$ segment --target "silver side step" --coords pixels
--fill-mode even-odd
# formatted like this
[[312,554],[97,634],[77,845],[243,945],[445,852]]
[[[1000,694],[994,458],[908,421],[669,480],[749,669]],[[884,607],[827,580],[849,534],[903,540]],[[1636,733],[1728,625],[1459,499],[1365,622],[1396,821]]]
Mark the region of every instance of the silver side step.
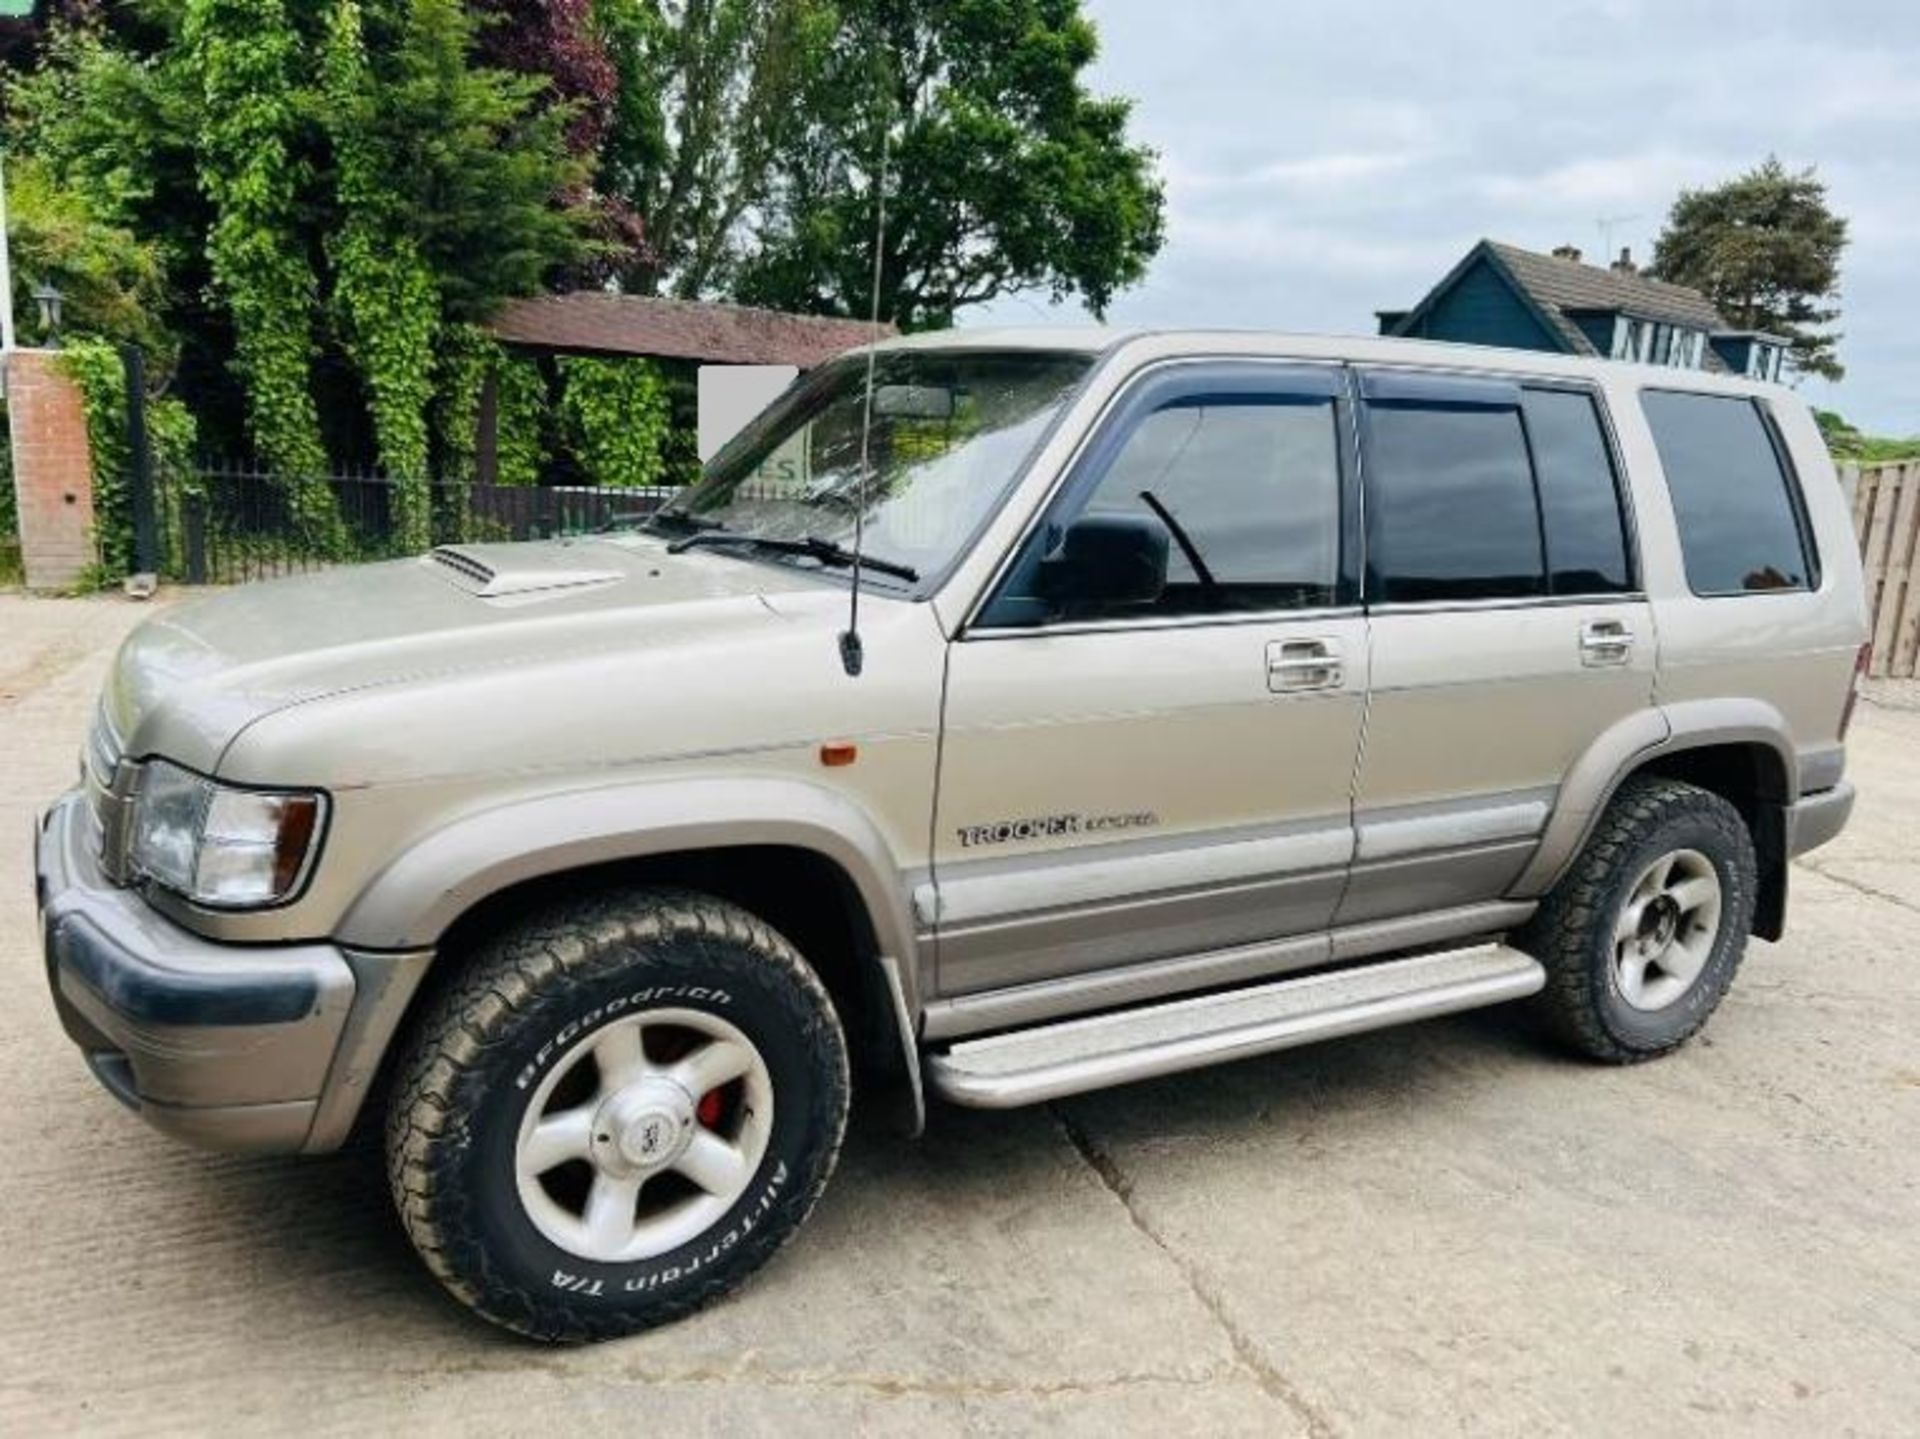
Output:
[[976,1108],[1009,1108],[1525,997],[1545,987],[1545,972],[1534,958],[1501,944],[1485,944],[1033,1028],[958,1044],[929,1056],[927,1067],[935,1090],[951,1102]]

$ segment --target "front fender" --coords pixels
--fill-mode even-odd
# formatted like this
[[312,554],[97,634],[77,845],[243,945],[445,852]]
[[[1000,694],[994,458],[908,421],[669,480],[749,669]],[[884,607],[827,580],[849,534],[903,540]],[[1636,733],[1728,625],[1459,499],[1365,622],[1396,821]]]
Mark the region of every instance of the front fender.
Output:
[[759,777],[751,779],[699,778],[643,781],[589,790],[570,790],[514,801],[455,820],[410,848],[379,873],[350,906],[334,936],[340,944],[373,949],[409,949],[433,946],[460,915],[487,897],[525,881],[602,864],[679,852],[757,845],[788,846],[812,851],[837,864],[853,882],[867,911],[881,955],[897,960],[910,1013],[919,1014],[917,957],[906,882],[899,862],[870,816],[843,795],[803,781]]

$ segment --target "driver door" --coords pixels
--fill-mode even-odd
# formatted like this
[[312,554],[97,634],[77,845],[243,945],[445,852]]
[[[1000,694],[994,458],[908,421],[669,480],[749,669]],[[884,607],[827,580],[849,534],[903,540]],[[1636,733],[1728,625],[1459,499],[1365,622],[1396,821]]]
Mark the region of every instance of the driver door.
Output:
[[[1133,382],[951,652],[933,849],[939,988],[945,996],[970,994],[1175,957],[1206,956],[1187,984],[1316,962],[1353,858],[1351,794],[1367,685],[1369,647],[1354,574],[1357,520],[1343,375],[1338,366],[1218,362],[1160,367]],[[1070,563],[1102,536],[1073,531],[1082,519],[1107,532],[1149,538],[1165,556],[1165,581],[1142,593],[1125,566]],[[1304,936],[1302,944],[1246,948]]]

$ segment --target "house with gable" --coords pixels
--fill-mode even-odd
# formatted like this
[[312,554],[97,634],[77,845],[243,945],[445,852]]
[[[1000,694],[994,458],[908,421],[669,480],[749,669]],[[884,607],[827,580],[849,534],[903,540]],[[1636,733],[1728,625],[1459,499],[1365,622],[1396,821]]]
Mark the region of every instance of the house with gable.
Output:
[[1788,342],[1780,336],[1732,327],[1701,292],[1640,274],[1627,249],[1606,267],[1587,264],[1577,247],[1563,246],[1546,255],[1491,240],[1481,240],[1413,309],[1377,311],[1381,335],[1548,351],[1742,375],[1769,380],[1780,380]]

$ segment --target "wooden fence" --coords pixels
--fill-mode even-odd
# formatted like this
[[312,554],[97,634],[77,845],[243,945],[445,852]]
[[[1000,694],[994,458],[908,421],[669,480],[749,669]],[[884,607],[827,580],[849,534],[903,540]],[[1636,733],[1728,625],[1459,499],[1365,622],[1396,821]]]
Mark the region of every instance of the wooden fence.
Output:
[[1920,460],[1847,467],[1842,476],[1852,493],[1855,525],[1861,542],[1873,637],[1872,675],[1879,677],[1915,678],[1920,649]]

